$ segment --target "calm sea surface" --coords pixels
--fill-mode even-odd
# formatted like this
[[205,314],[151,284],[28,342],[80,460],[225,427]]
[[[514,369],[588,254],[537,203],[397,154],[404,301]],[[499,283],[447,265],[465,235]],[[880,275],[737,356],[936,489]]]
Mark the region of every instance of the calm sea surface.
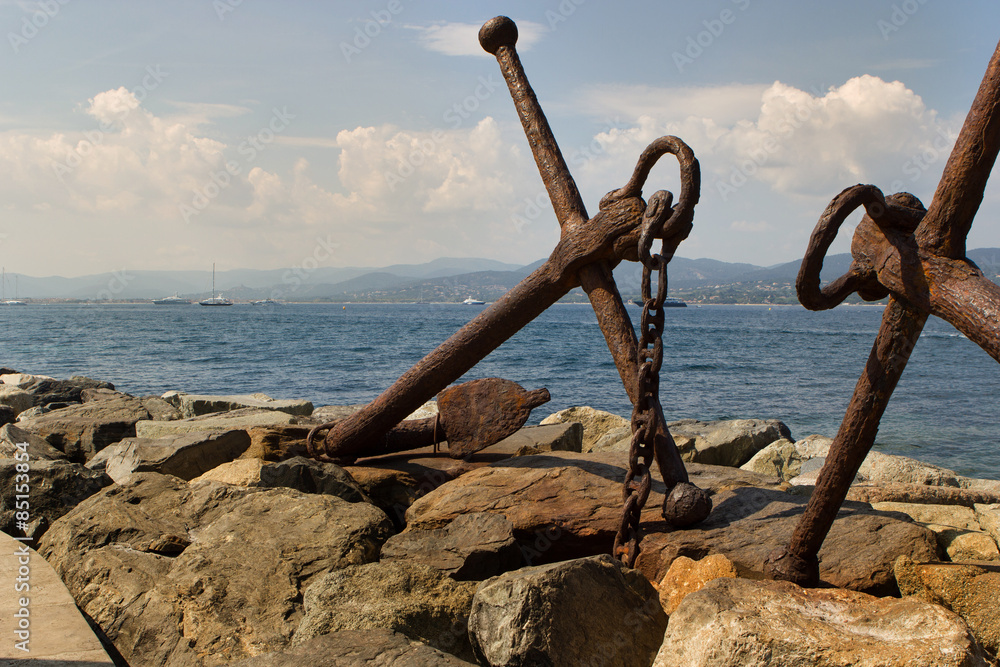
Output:
[[[228,308],[139,305],[31,305],[21,308],[0,308],[0,364],[26,372],[62,377],[78,374],[112,382],[130,394],[158,394],[174,389],[195,393],[266,393],[276,398],[306,398],[318,405],[363,403],[374,398],[408,368],[480,311],[481,305],[292,305],[257,307],[241,304]],[[879,326],[881,307],[843,307],[815,314],[798,307],[714,306],[668,309],[660,396],[668,419],[777,418],[787,423],[796,439],[815,433],[834,436]],[[883,418],[877,449],[942,465],[970,476],[1000,479],[1000,446],[997,399],[1000,394],[1000,366],[941,319],[931,318]],[[587,405],[628,416],[631,409],[589,305],[554,306],[478,365],[465,379],[499,375],[529,388],[548,387],[553,400],[533,413],[532,422],[566,406]],[[629,306],[635,322],[640,309]]]

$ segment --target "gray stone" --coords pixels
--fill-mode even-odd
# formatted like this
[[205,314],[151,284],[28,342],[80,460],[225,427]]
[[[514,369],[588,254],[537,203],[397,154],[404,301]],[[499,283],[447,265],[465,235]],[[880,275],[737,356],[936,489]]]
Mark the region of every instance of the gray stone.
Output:
[[820,457],[826,457],[834,439],[823,435],[813,434],[795,442],[796,449],[800,457],[804,460]]
[[642,575],[606,555],[526,568],[507,573],[481,583],[476,591],[469,620],[469,634],[477,657],[483,665],[543,665],[575,667],[582,665],[613,665],[617,667],[647,667],[657,652],[667,621],[655,589]]
[[11,406],[0,404],[0,426],[15,422],[17,417],[17,413]]
[[852,591],[832,589],[802,589],[790,583],[720,578],[707,583],[704,588],[687,596],[673,614],[653,667],[799,667],[806,665],[817,667],[974,667],[985,665],[983,652],[960,617],[939,606],[910,599],[878,598]]
[[475,587],[474,582],[458,582],[438,571],[421,564],[401,561],[362,564],[329,572],[317,578],[304,593],[304,615],[292,643],[298,645],[317,636],[342,630],[379,628],[397,631],[440,650],[468,659],[473,658],[466,630]]
[[420,563],[445,573],[457,580],[483,580],[517,568],[522,564],[521,553],[513,535],[513,526],[504,516],[479,512],[461,515],[442,529],[405,531],[392,537],[383,545],[380,558],[384,562],[397,560]]
[[284,412],[288,414],[308,417],[313,411],[313,404],[308,401],[297,399],[274,399],[265,394],[259,393],[248,395],[239,395],[223,396],[174,393],[168,402],[175,405],[185,418],[249,408],[254,408]]
[[394,631],[380,628],[361,630],[344,630],[315,637],[296,647],[285,651],[270,653],[232,663],[229,667],[371,667],[375,665],[398,667],[470,667],[475,665],[411,639],[405,635]]
[[89,467],[105,470],[116,483],[123,483],[134,472],[157,472],[190,480],[224,463],[230,462],[245,452],[251,441],[245,431],[233,430],[221,432],[192,432],[181,435],[156,439],[128,438],[108,448],[88,463]]
[[566,451],[577,452],[581,451],[584,429],[583,425],[577,422],[569,422],[544,425],[523,427],[513,434],[495,444],[481,450],[478,454],[487,455],[514,455],[520,452]]
[[174,406],[165,400],[157,396],[142,396],[139,400],[149,414],[151,419],[155,421],[172,421],[183,418],[180,411]]
[[609,430],[591,446],[590,451],[611,451],[622,450],[627,451],[630,446],[632,435],[631,426],[621,426]]
[[17,445],[27,443],[26,450],[30,461],[66,459],[65,454],[52,446],[43,438],[20,428],[14,424],[6,424],[0,428],[0,458],[14,458],[16,453],[23,450]]
[[114,398],[121,398],[128,397],[127,394],[112,389],[104,388],[88,387],[81,390],[80,395],[80,402],[86,403]]
[[907,457],[885,454],[875,451],[870,451],[859,469],[859,476],[865,481],[872,483],[905,483],[959,487],[959,476],[953,471],[937,466],[921,462]]
[[565,409],[550,415],[541,421],[541,425],[577,422],[582,425],[583,433],[581,445],[583,449],[578,451],[591,451],[597,442],[611,431],[622,428],[630,428],[630,422],[622,417],[605,411],[597,410],[588,406],[578,406]]
[[742,465],[741,469],[766,475],[779,477],[787,481],[799,475],[803,464],[803,459],[799,453],[795,443],[783,438],[768,445],[757,453],[746,463]]
[[732,420],[704,421],[685,419],[669,423],[668,427],[684,460],[711,465],[720,465],[738,467],[750,460],[756,453],[771,443],[783,438],[792,439],[788,426],[777,420],[745,419]]
[[353,405],[330,405],[314,408],[313,412],[310,417],[318,423],[326,423],[343,419],[358,411],[366,405],[364,404],[355,404]]
[[245,408],[223,413],[218,413],[171,421],[155,421],[149,420],[139,421],[135,427],[135,436],[142,438],[157,438],[175,436],[198,431],[215,431],[246,430],[259,426],[271,426],[287,424],[296,424],[300,418],[280,411],[251,408]]
[[1000,561],[1000,552],[992,537],[982,530],[974,509],[957,505],[920,504],[895,502],[879,502],[871,504],[875,509],[885,512],[901,512],[935,533],[941,550],[954,562],[965,561]]
[[[42,536],[53,522],[73,509],[78,504],[112,483],[111,479],[102,472],[91,471],[79,464],[61,460],[36,460],[28,462],[27,481],[19,480],[17,466],[24,464],[14,459],[0,459],[0,530],[12,536],[30,536],[37,540]],[[27,511],[27,530],[19,527],[18,511]],[[19,496],[27,495],[28,509],[18,508]]]
[[984,504],[978,503],[974,505],[977,520],[983,530],[990,534],[994,540],[1000,546],[1000,503],[996,503]]
[[67,380],[59,380],[37,375],[37,379],[25,388],[33,397],[34,405],[43,406],[52,403],[80,403],[82,399],[82,392],[86,389],[105,389],[114,390],[114,384],[81,376],[74,376]]
[[137,399],[130,397],[122,397],[71,406],[54,410],[28,420],[19,422],[19,426],[44,438],[52,445],[65,453],[70,460],[84,463],[108,445],[136,435],[136,423],[149,417],[148,413]]
[[354,480],[343,468],[335,464],[302,457],[297,457],[274,463],[266,463],[258,459],[237,459],[214,468],[191,481],[214,481],[242,486],[267,488],[284,487],[295,489],[307,493],[315,493],[335,495],[349,502],[372,502]]
[[30,408],[34,406],[34,396],[26,390],[14,385],[2,384],[0,387],[0,405],[4,405],[10,407],[13,411],[15,415],[19,415]]
[[391,524],[380,510],[365,503],[350,503],[334,496],[302,493],[288,488],[250,489],[209,482],[190,485],[179,478],[153,473],[137,473],[125,484],[105,488],[54,523],[38,548],[61,576],[79,606],[99,626],[131,665],[216,665],[286,648],[302,617],[302,594],[317,576],[330,570],[374,560],[382,543],[391,533]]

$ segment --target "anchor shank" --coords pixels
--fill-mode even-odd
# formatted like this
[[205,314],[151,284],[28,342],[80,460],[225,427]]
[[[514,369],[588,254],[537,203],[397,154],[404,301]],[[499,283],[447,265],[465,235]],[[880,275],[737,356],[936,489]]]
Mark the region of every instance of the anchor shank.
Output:
[[965,257],[966,239],[983,197],[983,193],[1000,148],[1000,43],[992,57],[977,94],[947,163],[928,212],[916,235],[921,248],[934,249],[940,255],[955,258]]

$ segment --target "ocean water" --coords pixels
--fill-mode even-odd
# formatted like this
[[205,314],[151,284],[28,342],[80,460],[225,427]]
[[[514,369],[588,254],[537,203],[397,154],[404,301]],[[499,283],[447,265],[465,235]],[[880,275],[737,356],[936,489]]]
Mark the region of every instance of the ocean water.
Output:
[[[364,403],[374,398],[408,368],[483,309],[459,304],[297,304],[257,307],[242,304],[227,308],[139,305],[32,305],[22,308],[0,308],[0,364],[26,372],[62,377],[79,374],[112,382],[130,394],[158,394],[174,389],[195,393],[266,393],[276,398],[306,398],[318,405]],[[795,439],[814,433],[834,436],[878,329],[882,310],[878,306],[845,307],[815,314],[797,306],[708,306],[667,309],[660,397],[667,419],[777,418],[788,424]],[[1000,479],[1000,445],[997,400],[1000,390],[1000,368],[987,354],[940,319],[930,318],[883,419],[876,448],[944,466],[970,476]],[[533,413],[530,424],[565,406],[588,405],[628,417],[631,409],[590,306],[559,303],[478,364],[464,379],[499,375],[529,388],[548,387],[553,400]],[[640,309],[629,306],[634,323]]]

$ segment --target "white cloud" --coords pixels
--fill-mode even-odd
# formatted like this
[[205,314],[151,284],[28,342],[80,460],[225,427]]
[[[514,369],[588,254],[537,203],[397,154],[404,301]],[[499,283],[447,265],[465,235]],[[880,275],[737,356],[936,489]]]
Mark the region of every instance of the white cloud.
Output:
[[[479,56],[493,58],[491,54],[485,52],[479,42],[478,33],[483,24],[472,24],[453,22],[441,22],[426,26],[405,26],[418,32],[420,44],[427,50],[451,56]],[[516,21],[518,32],[517,51],[529,51],[548,30],[545,26],[531,21]]]

